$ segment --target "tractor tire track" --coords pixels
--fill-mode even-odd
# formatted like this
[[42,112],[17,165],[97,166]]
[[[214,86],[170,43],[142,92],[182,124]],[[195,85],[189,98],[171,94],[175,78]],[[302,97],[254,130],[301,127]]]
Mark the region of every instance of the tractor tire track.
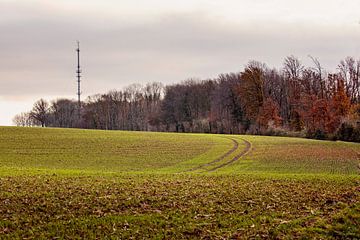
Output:
[[212,161],[205,164],[200,165],[191,169],[184,171],[185,172],[192,172],[203,168],[211,165],[224,159],[231,154],[237,150],[239,146],[239,144],[237,140],[232,138],[227,138],[233,141],[233,145],[232,149],[231,149],[227,152],[221,156]]
[[246,155],[251,151],[252,147],[252,143],[244,139],[240,139],[244,141],[246,146],[244,150],[229,161],[222,164],[206,171],[207,172],[212,172],[216,170],[224,167],[229,165],[234,162],[238,160],[242,157]]

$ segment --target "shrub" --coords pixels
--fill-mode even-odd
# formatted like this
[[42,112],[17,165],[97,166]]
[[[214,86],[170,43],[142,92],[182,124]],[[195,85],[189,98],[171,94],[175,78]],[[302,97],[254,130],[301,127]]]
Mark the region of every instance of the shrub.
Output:
[[299,137],[303,138],[306,136],[305,131],[292,131],[288,129],[286,129],[282,127],[278,127],[276,126],[270,121],[268,125],[268,128],[263,133],[264,135],[271,136],[278,136],[295,137]]
[[337,139],[344,141],[360,142],[360,122],[357,121],[345,120],[340,126],[336,134]]

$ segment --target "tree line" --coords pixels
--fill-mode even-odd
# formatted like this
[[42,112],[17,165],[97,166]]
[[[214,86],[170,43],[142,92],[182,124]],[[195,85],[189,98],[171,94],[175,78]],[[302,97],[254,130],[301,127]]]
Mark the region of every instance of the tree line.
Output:
[[191,79],[175,84],[165,86],[160,82],[149,83],[145,85],[135,84],[129,86],[120,91],[114,90],[104,94],[98,94],[90,96],[81,103],[80,118],[78,114],[79,109],[77,101],[67,99],[59,99],[48,102],[42,99],[38,100],[30,112],[20,114],[14,117],[14,124],[21,126],[30,126],[122,130],[149,131],[162,131],[204,133],[237,134],[252,134],[298,136],[322,139],[336,139],[354,141],[360,141],[360,61],[349,56],[340,62],[335,72],[330,73],[325,70],[317,59],[311,58],[314,66],[306,67],[294,56],[285,57],[282,69],[270,68],[262,63],[254,61],[249,62],[241,72],[221,74],[216,79],[197,80]]

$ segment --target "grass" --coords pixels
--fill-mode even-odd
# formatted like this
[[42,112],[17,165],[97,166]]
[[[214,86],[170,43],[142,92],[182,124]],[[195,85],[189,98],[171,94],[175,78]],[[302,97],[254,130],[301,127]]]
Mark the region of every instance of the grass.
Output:
[[[54,238],[117,239],[129,238],[140,239],[192,239],[196,238],[215,239],[227,238],[320,239],[360,239],[360,179],[358,170],[360,145],[352,143],[317,141],[304,139],[254,136],[158,133],[25,128],[0,127],[0,239],[50,239]],[[246,140],[252,145],[248,150]],[[218,167],[215,171],[207,171]],[[228,164],[233,159],[237,160]]]
[[253,150],[240,161],[236,162],[231,168],[223,169],[227,172],[238,173],[256,172],[259,173],[278,173],[282,174],[286,173],[293,174],[330,174],[353,175],[358,175],[360,168],[359,164],[360,160],[360,143],[322,141],[298,138],[278,137],[256,136],[243,136],[243,138],[251,142],[253,146]]
[[158,170],[165,167],[169,167],[187,160],[192,159],[212,149],[211,154],[217,154],[217,150],[228,147],[226,139],[218,138],[211,138],[205,135],[194,135],[159,133],[125,132],[86,130],[65,129],[13,128],[0,128],[0,161],[2,165],[11,168],[27,168],[56,169],[61,170],[68,169],[125,172]]

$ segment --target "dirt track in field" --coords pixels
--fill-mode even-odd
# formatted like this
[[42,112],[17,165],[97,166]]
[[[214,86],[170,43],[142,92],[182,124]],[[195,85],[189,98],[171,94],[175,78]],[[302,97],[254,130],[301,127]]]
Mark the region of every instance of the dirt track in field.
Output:
[[207,170],[207,172],[211,172],[224,167],[238,160],[242,157],[249,153],[251,150],[252,146],[251,142],[248,141],[244,139],[241,139],[245,142],[246,146],[244,150],[229,161],[222,164],[211,169]]
[[[221,161],[230,155],[237,150],[238,150],[239,146],[239,142],[236,139],[232,138],[227,138],[233,141],[233,147],[227,152],[221,156],[210,162],[198,166],[185,171],[183,172],[191,172],[213,165],[213,164]],[[226,166],[236,161],[248,153],[251,149],[251,143],[248,141],[244,139],[241,139],[245,142],[246,146],[244,150],[229,161],[226,162],[220,165],[205,171],[205,172],[209,172],[214,171],[218,169]]]

